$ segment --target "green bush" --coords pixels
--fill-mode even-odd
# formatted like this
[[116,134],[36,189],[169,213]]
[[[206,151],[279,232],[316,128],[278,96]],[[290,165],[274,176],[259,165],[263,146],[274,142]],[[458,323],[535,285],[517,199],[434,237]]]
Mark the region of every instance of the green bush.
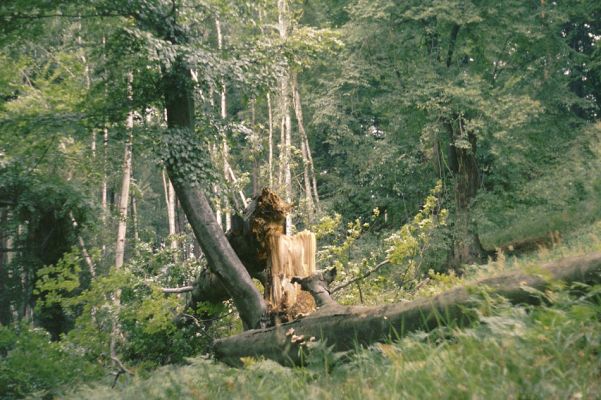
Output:
[[59,342],[51,342],[49,333],[42,329],[30,327],[26,325],[20,325],[15,327],[0,326],[0,398],[5,399],[21,398],[32,394],[43,395],[51,393],[67,385],[73,385],[98,379],[102,374],[102,368],[84,358],[78,348]]

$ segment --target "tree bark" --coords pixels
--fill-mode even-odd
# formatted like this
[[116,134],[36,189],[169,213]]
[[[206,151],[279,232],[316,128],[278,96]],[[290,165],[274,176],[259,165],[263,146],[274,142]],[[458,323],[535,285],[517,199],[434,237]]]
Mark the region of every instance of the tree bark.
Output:
[[73,227],[76,232],[77,237],[79,245],[83,256],[92,278],[96,278],[96,268],[92,258],[87,250],[87,247],[84,240],[79,231],[79,225],[72,212],[69,212],[69,216],[71,220]]
[[[127,116],[126,127],[128,133],[128,137],[125,146],[123,168],[123,173],[119,209],[119,219],[117,237],[117,241],[115,253],[115,265],[118,270],[123,265],[124,259],[126,239],[127,221],[129,201],[130,181],[131,183],[133,132],[133,111],[130,111]],[[133,75],[128,72],[128,95],[130,102],[132,98],[130,90],[133,79]]]
[[106,221],[108,212],[108,201],[107,203],[108,195],[107,197],[108,189],[108,180],[107,176],[108,162],[108,143],[109,139],[108,128],[105,127],[103,130],[103,168],[102,177],[101,200],[101,204],[102,214],[101,218],[103,225],[106,225]]
[[287,365],[301,363],[299,348],[309,351],[313,338],[324,341],[336,351],[345,351],[355,349],[357,344],[366,345],[376,342],[399,338],[411,332],[420,330],[429,331],[445,324],[465,325],[474,319],[466,309],[473,305],[474,291],[486,289],[488,293],[502,296],[515,304],[538,304],[542,300],[530,288],[543,292],[559,279],[568,285],[574,282],[581,282],[589,284],[601,282],[601,252],[585,256],[571,257],[543,265],[534,273],[519,271],[510,272],[453,289],[432,298],[424,298],[409,302],[370,307],[358,306],[341,306],[337,304],[326,305],[306,318],[271,328],[248,331],[238,335],[214,341],[214,350],[216,358],[232,365],[241,365],[240,357],[265,357]]
[[268,133],[269,131],[268,140],[268,149],[269,153],[268,157],[269,175],[269,187],[273,187],[273,127],[273,114],[270,93],[267,93],[268,121]]
[[[226,132],[224,132],[222,141],[223,163],[223,175],[226,182],[231,182],[228,169],[229,165],[228,161],[229,153],[229,149],[227,141]],[[220,101],[220,114],[222,121],[225,121],[227,117],[227,100],[226,96],[227,90],[224,79],[221,84]],[[225,223],[225,231],[229,230],[231,227],[231,218],[232,220],[231,208],[229,202],[228,190],[225,194],[224,192],[222,201],[224,205]],[[216,17],[215,21],[217,36],[218,49],[221,51],[223,48],[223,38],[220,19]]]
[[[216,220],[204,192],[197,186],[191,185],[178,178],[177,165],[167,164],[167,170],[178,198],[213,273],[217,276],[220,282],[232,298],[246,329],[255,328],[261,325],[266,314],[266,305],[262,297],[253,283],[248,273],[227,240],[222,230]],[[190,70],[180,58],[163,77],[165,101],[167,111],[169,134],[179,134],[194,130],[194,109],[193,96],[190,78]]]
[[298,79],[297,74],[293,74],[292,81],[292,88],[295,113],[301,138],[301,146],[304,164],[305,192],[309,193],[307,201],[314,207],[315,211],[319,211],[319,196],[317,190],[317,186],[313,160],[307,134],[304,126],[304,122],[301,99],[298,83]]
[[[290,110],[290,71],[288,67],[280,80],[280,102],[282,117],[281,147],[280,168],[282,176],[282,182],[284,186],[285,200],[290,204],[292,200],[292,186],[290,165],[291,159],[291,140],[292,130]],[[285,42],[288,37],[288,0],[278,0],[278,28],[281,40]],[[292,219],[290,213],[286,218],[286,234],[290,235],[292,228]]]
[[8,230],[8,209],[4,208],[0,208],[0,226],[2,227],[0,230],[0,325],[8,326],[12,320],[11,306],[11,297],[9,293],[9,270],[8,272],[9,262],[7,248],[12,247],[9,243],[10,232]]
[[[477,137],[471,132],[466,132],[463,117],[458,115],[456,130],[450,121],[448,125],[449,135],[449,166],[454,178],[454,190],[455,212],[453,246],[451,264],[456,268],[464,264],[482,262],[484,251],[480,243],[479,237],[471,220],[471,206],[480,186],[480,174],[476,155],[477,147]],[[468,148],[456,146],[457,139],[467,137],[469,144]]]
[[[261,194],[253,199],[246,208],[243,216],[234,215],[232,223],[232,229],[226,233],[227,240],[248,272],[250,276],[262,282],[265,287],[267,283],[267,273],[266,273],[268,254],[266,247],[266,227],[279,225],[282,233],[285,227],[285,214],[290,210],[290,205],[284,202],[269,189],[264,189]],[[229,299],[230,297],[224,286],[220,284],[217,276],[206,270],[196,280],[189,304],[193,309],[198,302],[204,302],[217,303]]]
[[175,193],[171,181],[167,178],[164,170],[163,169],[162,174],[163,185],[167,210],[168,224],[169,233],[170,241],[169,245],[172,250],[176,251],[178,247],[177,239],[176,241],[175,236],[176,232],[175,211],[175,202],[176,204]]

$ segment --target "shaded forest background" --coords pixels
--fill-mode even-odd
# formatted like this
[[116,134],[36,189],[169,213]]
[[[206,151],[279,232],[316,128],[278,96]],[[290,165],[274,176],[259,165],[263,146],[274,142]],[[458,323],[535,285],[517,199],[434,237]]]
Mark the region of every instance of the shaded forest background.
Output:
[[[133,372],[144,375],[164,364],[183,363],[186,357],[210,352],[213,339],[239,332],[243,325],[233,301],[192,303],[190,293],[165,294],[165,290],[192,286],[207,268],[207,260],[187,219],[181,194],[191,189],[204,193],[223,232],[231,229],[252,198],[268,186],[295,207],[286,225],[289,233],[310,229],[318,238],[317,268],[339,267],[337,301],[346,304],[372,304],[411,299],[436,292],[517,257],[530,257],[541,249],[569,245],[583,252],[599,247],[601,200],[601,4],[595,1],[503,1],[283,0],[244,2],[175,0],[79,1],[6,0],[0,4],[0,394],[9,398],[47,391],[76,382],[124,379]],[[181,104],[182,93],[191,93],[191,101]]]

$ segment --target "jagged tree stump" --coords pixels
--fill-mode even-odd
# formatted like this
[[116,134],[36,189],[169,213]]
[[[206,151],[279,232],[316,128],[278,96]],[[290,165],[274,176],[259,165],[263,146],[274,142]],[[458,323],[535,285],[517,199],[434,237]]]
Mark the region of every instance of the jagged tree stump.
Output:
[[[300,285],[291,281],[294,276],[305,277],[315,273],[315,261],[316,245],[314,233],[306,231],[290,236],[285,235],[285,216],[292,210],[292,206],[284,201],[272,190],[265,188],[247,207],[242,216],[236,215],[232,218],[232,227],[226,234],[227,239],[251,276],[261,282],[265,289],[264,295],[269,305],[272,323],[279,321],[289,321],[301,315],[306,315],[315,309],[315,302],[311,296],[300,290]],[[194,307],[200,302],[216,303],[227,300],[229,296],[218,277],[207,269],[202,271],[193,288],[189,306]]]

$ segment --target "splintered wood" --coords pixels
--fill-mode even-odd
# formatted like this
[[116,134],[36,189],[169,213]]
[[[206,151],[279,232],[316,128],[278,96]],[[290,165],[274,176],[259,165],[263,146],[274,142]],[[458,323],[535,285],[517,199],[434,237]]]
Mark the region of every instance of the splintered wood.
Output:
[[266,187],[247,211],[252,215],[251,229],[259,244],[259,258],[264,259],[267,265],[267,279],[265,286],[265,298],[270,304],[273,313],[284,315],[286,319],[292,319],[302,314],[307,314],[315,310],[315,302],[309,294],[301,291],[300,285],[291,282],[292,277],[307,277],[315,272],[316,242],[315,236],[312,232],[304,231],[293,236],[284,235],[285,220],[286,216],[291,210],[292,206],[284,201],[275,193]]
[[269,262],[271,283],[266,299],[279,311],[293,311],[297,314],[311,312],[315,307],[314,302],[311,302],[312,298],[306,292],[302,292],[299,284],[291,282],[292,277],[306,277],[312,275],[315,271],[316,240],[314,234],[308,231],[304,231],[293,236],[288,236],[281,234],[276,234],[268,236],[268,246],[270,250],[270,258]]

